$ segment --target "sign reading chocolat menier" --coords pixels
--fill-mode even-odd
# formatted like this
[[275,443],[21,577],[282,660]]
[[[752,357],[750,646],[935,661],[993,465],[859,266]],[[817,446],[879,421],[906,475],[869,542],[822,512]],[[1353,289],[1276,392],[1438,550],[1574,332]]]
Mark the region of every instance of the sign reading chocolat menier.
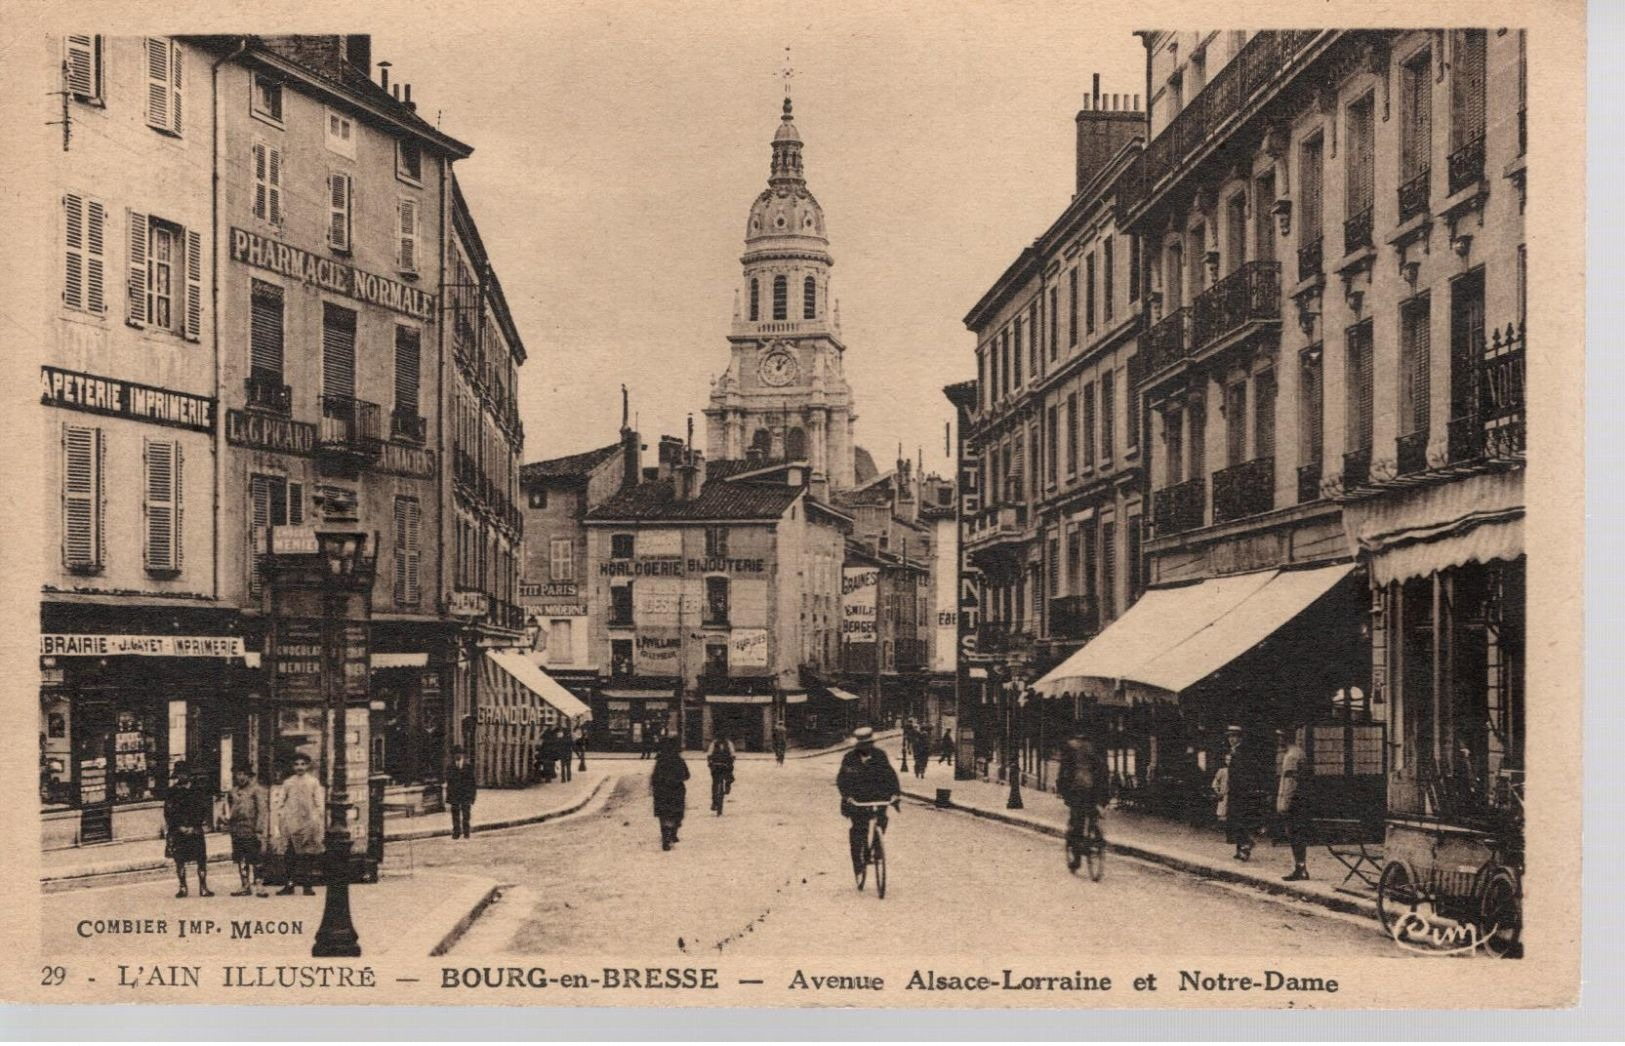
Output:
[[417,288],[367,272],[233,226],[231,240],[231,255],[234,260],[365,302],[431,322],[435,319],[436,297]]

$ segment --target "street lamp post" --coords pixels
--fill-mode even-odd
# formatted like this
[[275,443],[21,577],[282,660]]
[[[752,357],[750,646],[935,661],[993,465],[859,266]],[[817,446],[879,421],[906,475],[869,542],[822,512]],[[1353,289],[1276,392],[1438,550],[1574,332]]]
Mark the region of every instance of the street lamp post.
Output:
[[347,759],[347,682],[345,668],[347,608],[350,595],[371,583],[371,562],[364,556],[365,536],[361,534],[321,532],[316,537],[325,571],[323,583],[323,680],[331,725],[331,748],[328,826],[326,836],[326,894],[322,921],[312,946],[312,957],[359,957],[362,953],[350,910],[349,893],[351,839],[348,824]]
[[1010,789],[1007,801],[1007,809],[1019,810],[1024,808],[1020,787],[1021,771],[1019,753],[1017,749],[1017,735],[1018,715],[1021,695],[1025,686],[1025,679],[1017,673],[1010,681],[1007,688],[1009,714],[1008,723],[1007,760],[1009,764]]

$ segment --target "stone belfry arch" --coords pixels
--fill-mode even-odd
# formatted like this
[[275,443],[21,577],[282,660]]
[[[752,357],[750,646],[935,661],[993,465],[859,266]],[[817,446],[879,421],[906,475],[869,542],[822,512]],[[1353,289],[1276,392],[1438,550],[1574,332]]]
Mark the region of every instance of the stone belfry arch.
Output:
[[838,309],[830,296],[832,261],[822,208],[806,186],[801,137],[793,121],[792,101],[787,96],[773,142],[768,186],[752,201],[747,219],[740,286],[728,339],[731,348],[727,368],[713,382],[706,413],[708,460],[807,461],[815,493],[824,494],[854,485],[853,429],[855,418],[852,391],[845,378]]

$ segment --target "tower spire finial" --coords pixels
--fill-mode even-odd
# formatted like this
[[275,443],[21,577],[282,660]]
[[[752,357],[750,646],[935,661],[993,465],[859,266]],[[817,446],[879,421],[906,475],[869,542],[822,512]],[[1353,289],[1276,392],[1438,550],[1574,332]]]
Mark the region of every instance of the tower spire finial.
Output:
[[782,73],[786,112],[789,112],[794,70],[791,64],[791,47],[786,44],[784,63]]

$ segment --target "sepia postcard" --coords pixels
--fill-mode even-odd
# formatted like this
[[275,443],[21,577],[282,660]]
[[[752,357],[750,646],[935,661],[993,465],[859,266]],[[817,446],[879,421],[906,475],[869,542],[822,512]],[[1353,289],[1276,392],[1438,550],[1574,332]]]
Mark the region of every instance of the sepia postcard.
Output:
[[1579,1001],[1585,12],[1582,3],[925,3],[446,3],[7,5],[4,33],[6,331],[4,669],[0,998],[14,1003],[988,1009],[1566,1008]]

